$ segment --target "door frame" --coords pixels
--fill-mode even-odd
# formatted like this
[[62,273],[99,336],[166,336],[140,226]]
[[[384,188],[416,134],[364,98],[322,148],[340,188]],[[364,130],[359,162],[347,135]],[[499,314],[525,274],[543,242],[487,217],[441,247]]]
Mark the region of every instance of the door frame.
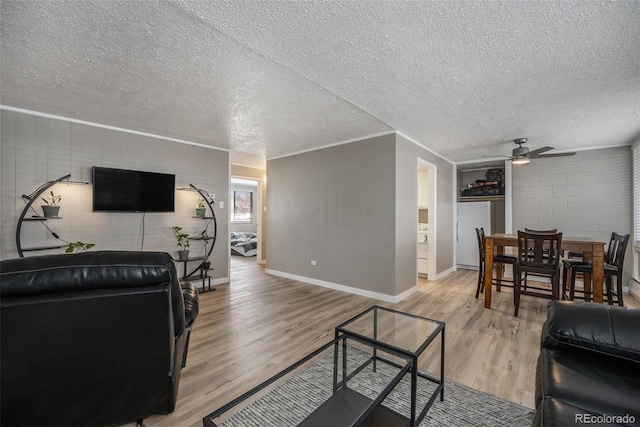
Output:
[[[420,171],[421,167],[427,169],[428,203],[428,225],[427,230],[428,236],[427,251],[428,249],[427,268],[427,280],[435,280],[436,276],[437,256],[437,197],[437,166],[419,157],[417,160],[416,192],[416,196],[418,196],[420,175]],[[416,198],[415,212],[416,218],[415,224],[416,228],[416,262],[417,260],[417,233],[419,196]],[[418,268],[416,263],[416,278]]]
[[[240,179],[253,181],[257,181],[257,205],[255,209],[256,211],[257,232],[256,234],[258,238],[257,252],[256,259],[258,264],[264,264],[265,262],[262,257],[263,232],[262,221],[263,200],[262,187],[262,179],[250,176],[234,175],[230,175],[229,184],[229,195],[232,195],[232,179]],[[231,209],[234,207],[229,199],[229,213],[228,217],[229,225],[229,231],[231,227]],[[229,242],[229,261],[231,261],[230,246],[230,239]]]

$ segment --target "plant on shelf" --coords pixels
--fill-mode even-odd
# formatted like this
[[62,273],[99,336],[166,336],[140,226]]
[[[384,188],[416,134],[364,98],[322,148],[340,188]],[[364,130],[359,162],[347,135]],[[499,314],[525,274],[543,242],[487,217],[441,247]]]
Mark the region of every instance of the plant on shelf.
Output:
[[190,245],[189,238],[189,234],[182,232],[183,228],[179,226],[171,226],[172,229],[177,241],[177,246],[183,248],[177,252],[180,260],[188,260],[189,251],[188,249]]
[[86,243],[79,241],[75,242],[70,242],[67,247],[65,251],[67,253],[82,253],[95,246],[95,244],[93,243]]
[[206,210],[205,209],[205,203],[204,199],[200,198],[196,200],[198,201],[197,202],[196,215],[199,217],[204,217],[205,215]]
[[205,230],[201,233],[201,237],[204,242],[204,255],[202,264],[202,268],[203,270],[207,270],[209,269],[211,264],[209,260],[209,255],[207,250],[208,242],[208,241],[212,239],[207,233],[207,230]]
[[60,208],[59,203],[63,197],[61,195],[57,195],[51,190],[49,199],[45,198],[41,198],[46,204],[41,206],[43,213],[44,217],[50,218],[58,216]]

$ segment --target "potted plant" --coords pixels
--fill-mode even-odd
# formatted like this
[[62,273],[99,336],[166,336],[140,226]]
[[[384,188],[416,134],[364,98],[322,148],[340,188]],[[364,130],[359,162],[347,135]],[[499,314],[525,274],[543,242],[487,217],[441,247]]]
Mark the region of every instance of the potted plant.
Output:
[[177,241],[177,246],[182,248],[178,253],[179,260],[188,260],[189,251],[188,249],[190,245],[189,238],[189,234],[182,232],[183,228],[179,226],[171,226],[172,229]]
[[59,212],[60,208],[59,203],[62,199],[61,195],[57,195],[51,190],[49,199],[41,198],[47,205],[41,205],[43,212],[44,217],[49,218],[58,217]]
[[81,253],[95,246],[95,244],[91,243],[86,243],[79,241],[75,242],[70,242],[67,247],[65,251],[67,253]]
[[206,275],[206,270],[209,270],[211,264],[209,260],[208,249],[207,251],[208,241],[212,239],[210,236],[209,237],[206,230],[201,233],[201,237],[204,242],[204,258],[201,266],[202,270],[204,270]]
[[204,217],[205,215],[206,210],[205,207],[205,203],[204,199],[200,198],[196,200],[198,201],[197,202],[196,215],[199,217]]

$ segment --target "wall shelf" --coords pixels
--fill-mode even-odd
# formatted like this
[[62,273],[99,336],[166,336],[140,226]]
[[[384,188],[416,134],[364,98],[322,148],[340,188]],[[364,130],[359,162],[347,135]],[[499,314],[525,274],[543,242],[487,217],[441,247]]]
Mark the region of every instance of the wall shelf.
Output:
[[[214,210],[214,206],[215,202],[208,192],[189,183],[189,187],[185,188],[178,188],[179,190],[194,191],[198,192],[203,200],[204,200],[210,212],[210,215],[200,216],[193,216],[194,219],[210,220],[213,224],[213,235],[205,237],[199,236],[189,237],[188,240],[200,241],[211,242],[211,246],[208,249],[206,256],[200,257],[191,257],[186,260],[182,260],[174,259],[174,261],[184,263],[184,272],[180,280],[187,281],[203,280],[203,292],[204,290],[204,282],[203,271],[205,270],[203,267],[203,261],[209,258],[213,250],[217,235],[217,221]],[[187,265],[193,261],[199,262],[197,266],[191,272],[187,273]],[[210,278],[208,275],[204,274],[209,281],[209,290],[211,290],[210,283]],[[210,268],[207,271],[214,269]],[[207,229],[209,224],[207,223]]]
[[458,201],[461,202],[469,202],[490,201],[504,201],[506,196],[502,195],[497,195],[495,196],[473,196],[459,197]]
[[45,246],[28,248],[21,248],[22,253],[23,252],[40,251],[46,250],[63,248],[67,246],[68,245],[53,245],[49,246]]
[[32,193],[28,195],[24,194],[20,197],[27,202],[19,217],[16,229],[16,246],[19,257],[24,257],[23,252],[28,251],[40,251],[65,247],[66,245],[45,246],[26,249],[22,249],[21,238],[22,224],[26,221],[46,221],[49,219],[61,219],[61,217],[44,217],[38,216],[26,217],[27,212],[32,209],[32,205],[38,198],[41,195],[52,186],[58,183],[68,179],[72,176],[68,174],[54,180],[46,182],[39,187]]

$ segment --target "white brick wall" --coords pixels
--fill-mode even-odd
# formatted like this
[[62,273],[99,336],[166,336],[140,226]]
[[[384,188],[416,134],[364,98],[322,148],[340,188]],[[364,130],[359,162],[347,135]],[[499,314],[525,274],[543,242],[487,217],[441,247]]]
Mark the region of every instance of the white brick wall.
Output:
[[[620,147],[608,149],[594,150],[578,152],[575,156],[532,160],[528,166],[513,166],[513,231],[526,228],[543,229],[557,228],[567,236],[583,236],[608,242],[612,231],[622,234],[631,233],[632,227],[632,176],[631,147]],[[625,261],[625,275],[631,276],[632,260],[630,248]]]
[[[15,238],[17,220],[25,205],[20,195],[30,193],[43,183],[70,173],[73,180],[91,182],[91,166],[101,166],[176,174],[177,187],[197,185],[216,195],[216,215],[218,219],[218,238],[212,256],[214,278],[228,278],[228,208],[219,209],[217,201],[228,201],[229,177],[229,152],[173,142],[167,140],[0,109],[1,129],[1,203],[0,258],[5,259],[17,257]],[[143,238],[143,215],[139,213],[116,213],[92,212],[92,186],[57,184],[52,189],[63,196],[61,212],[62,219],[47,221],[48,225],[65,240],[97,243],[95,250],[140,250]],[[198,195],[194,192],[176,191],[176,211],[172,213],[147,213],[144,218],[144,250],[168,252],[175,256],[177,249],[170,225],[182,225],[188,233],[196,234],[203,230],[204,221],[193,218]],[[24,223],[21,242],[23,247],[60,244],[39,222]],[[196,253],[205,249],[195,241],[190,248]],[[63,252],[59,249],[47,252],[29,252],[25,255]],[[36,202],[33,206],[39,214],[41,203]]]

